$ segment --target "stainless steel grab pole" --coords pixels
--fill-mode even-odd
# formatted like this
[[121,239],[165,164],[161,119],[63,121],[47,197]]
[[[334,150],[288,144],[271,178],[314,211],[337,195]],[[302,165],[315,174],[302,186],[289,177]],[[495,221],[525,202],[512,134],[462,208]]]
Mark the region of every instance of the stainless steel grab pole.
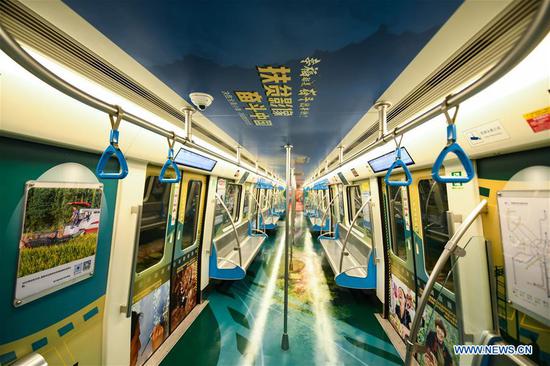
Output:
[[407,349],[405,361],[405,365],[407,366],[412,364],[413,354],[418,344],[416,344],[418,333],[425,308],[432,290],[441,271],[443,270],[446,263],[454,252],[457,247],[460,240],[487,204],[487,200],[482,200],[472,211],[466,218],[462,224],[447,243],[442,253],[434,266],[424,289],[420,300],[418,304],[414,318],[411,327],[409,337],[407,340]]
[[288,144],[284,146],[286,153],[286,201],[287,217],[285,220],[285,239],[284,284],[284,311],[283,318],[284,316],[283,332],[281,344],[281,348],[284,350],[289,350],[288,323],[288,298],[289,276],[289,247],[291,239],[290,236],[290,223],[292,216],[291,209],[292,211],[292,196],[293,192],[292,188],[291,169],[291,155],[292,145]]

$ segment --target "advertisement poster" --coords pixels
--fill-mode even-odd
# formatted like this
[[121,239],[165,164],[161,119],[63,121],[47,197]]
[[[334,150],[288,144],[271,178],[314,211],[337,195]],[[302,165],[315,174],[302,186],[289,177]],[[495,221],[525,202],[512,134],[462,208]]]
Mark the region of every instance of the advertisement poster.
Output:
[[421,366],[444,366],[459,365],[459,357],[453,353],[453,345],[460,344],[459,340],[458,329],[454,326],[437,311],[433,311],[433,307],[427,305],[423,317],[423,325],[420,329],[418,336],[418,343],[426,346],[426,353],[417,356],[419,362]]
[[415,315],[416,304],[415,301],[415,293],[399,279],[399,278],[392,274],[391,279],[390,317],[390,322],[403,339],[409,335],[412,321]]
[[81,280],[88,278],[93,274],[96,254],[103,188],[102,184],[57,183],[29,181],[26,185],[22,231],[19,243],[19,256],[14,305],[18,306]]
[[161,286],[150,292],[133,304],[132,309],[131,323],[130,366],[141,366],[165,340],[168,335],[168,317],[170,281],[166,281]]
[[190,262],[178,268],[172,277],[172,284],[170,302],[170,312],[171,316],[170,321],[170,328],[172,332],[193,309],[197,304],[197,290],[198,286],[197,277],[198,273],[197,272],[197,259],[195,258]]

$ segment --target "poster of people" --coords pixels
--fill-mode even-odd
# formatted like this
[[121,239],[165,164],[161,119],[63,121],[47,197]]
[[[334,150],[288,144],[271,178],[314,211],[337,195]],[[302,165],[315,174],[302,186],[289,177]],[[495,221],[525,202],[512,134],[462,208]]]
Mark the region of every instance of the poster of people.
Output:
[[166,281],[162,285],[146,295],[135,303],[132,307],[131,325],[130,362],[130,366],[141,366],[164,341],[168,335],[168,317],[170,281]]
[[453,345],[460,344],[459,340],[458,329],[452,325],[438,312],[433,310],[432,306],[426,306],[423,318],[423,325],[420,329],[418,337],[418,343],[426,345],[426,352],[417,356],[420,365],[425,366],[444,366],[459,365],[459,357],[453,353]]
[[26,186],[22,230],[20,239],[17,277],[15,295],[15,305],[17,306],[86,278],[93,274],[97,246],[103,188],[102,184],[57,183],[29,181]]
[[178,268],[172,277],[172,284],[170,302],[171,323],[170,326],[173,331],[181,322],[193,309],[197,303],[197,289],[198,285],[197,280],[197,259],[195,258],[190,262]]
[[413,317],[414,319],[416,305],[414,292],[399,279],[399,278],[392,274],[391,279],[390,317],[390,322],[402,338],[404,338],[409,335],[412,322]]

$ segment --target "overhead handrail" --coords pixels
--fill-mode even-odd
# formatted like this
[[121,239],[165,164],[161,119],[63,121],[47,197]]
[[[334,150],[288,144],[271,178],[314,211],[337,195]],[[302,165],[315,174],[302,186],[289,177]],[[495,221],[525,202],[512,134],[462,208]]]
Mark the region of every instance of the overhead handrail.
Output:
[[329,203],[328,207],[325,209],[321,222],[321,226],[320,235],[317,237],[320,238],[325,235],[329,235],[335,232],[330,231],[331,228],[329,228],[329,231],[325,234],[323,234],[324,230],[324,222],[327,214],[332,205],[336,198],[340,196],[343,193],[339,192],[332,198],[332,199]]
[[[436,159],[432,168],[432,177],[436,182],[443,183],[466,183],[473,179],[475,175],[473,165],[467,154],[457,142],[457,135],[455,122],[459,107],[459,105],[456,106],[453,116],[451,117],[448,112],[447,102],[445,101],[441,107],[447,120],[447,144],[440,153]],[[444,160],[447,154],[453,153],[458,157],[466,172],[466,176],[440,176],[440,171],[443,165]]]
[[[161,127],[156,123],[151,122],[127,112],[122,113],[122,109],[116,105],[110,104],[76,87],[60,77],[41,64],[20,46],[6,30],[2,22],[0,20],[0,49],[4,52],[22,67],[47,84],[65,94],[79,101],[84,104],[110,115],[116,115],[120,109],[121,120],[124,120],[151,132],[166,137],[174,136],[174,132]],[[230,159],[223,155],[193,142],[191,139],[175,135],[175,140],[188,147],[210,155],[215,158],[240,167],[252,173],[265,178],[270,179],[268,176],[257,171],[247,168],[234,160]]]
[[[394,140],[396,144],[396,148],[395,152],[396,156],[395,160],[388,170],[385,176],[384,180],[387,185],[392,186],[407,186],[411,185],[412,181],[412,177],[410,171],[407,166],[405,162],[401,159],[401,143],[403,139],[403,135],[401,135],[398,143],[396,138],[394,135]],[[394,168],[400,168],[399,167],[403,169],[406,177],[406,181],[397,180],[395,181],[390,180],[391,175]]]
[[462,256],[466,254],[463,248],[458,247],[458,243],[486,205],[488,201],[482,200],[465,219],[462,224],[451,238],[446,244],[429,277],[417,307],[410,330],[410,334],[406,341],[407,350],[406,351],[405,365],[412,365],[413,353],[421,350],[422,346],[416,343],[419,329],[430,294],[440,274],[449,258],[454,254],[458,256]]
[[242,256],[240,242],[238,233],[234,222],[231,214],[220,195],[216,192],[215,195],[228,215],[231,224],[235,235],[237,245],[239,262],[239,267],[242,267]]
[[[111,126],[110,137],[110,142],[108,146],[104,151],[101,156],[96,167],[96,175],[101,179],[124,179],[128,174],[128,167],[127,162],[122,152],[119,148],[119,133],[118,129],[123,116],[123,112],[120,106],[117,105],[115,114],[109,114],[109,118]],[[111,156],[115,156],[119,164],[119,172],[105,172],[105,168]]]
[[[168,145],[169,147],[167,160],[163,166],[160,173],[159,180],[162,183],[179,183],[181,179],[181,174],[179,169],[177,165],[174,160],[174,149],[173,149],[175,142],[175,134],[173,134],[172,137],[167,137]],[[166,178],[165,175],[169,168],[173,168],[171,169],[174,170],[176,176],[173,178]]]
[[[454,107],[475,95],[486,88],[499,79],[511,70],[531,52],[535,47],[547,34],[550,27],[548,20],[550,17],[550,1],[543,0],[537,12],[533,17],[529,27],[524,33],[522,37],[515,45],[501,60],[478,79],[467,86],[458,92],[447,97],[445,103],[448,108]],[[325,171],[318,179],[322,179],[341,167],[363,155],[369,151],[390,141],[394,136],[401,135],[427,122],[440,115],[442,111],[440,105],[437,105],[416,117],[410,120],[400,124],[359,150],[355,153],[348,156],[339,164],[330,169]]]
[[[258,200],[253,193],[250,194],[256,203],[257,211],[261,217],[263,223],[264,229],[265,231],[265,218],[261,209],[260,204]],[[256,232],[258,232],[266,236],[267,236],[267,233],[266,232],[259,229],[258,227],[259,225],[257,221],[256,226],[256,228],[251,228]]]
[[[364,202],[360,208],[356,213],[350,225],[350,227],[346,234],[344,241],[342,245],[342,249],[339,264],[339,273],[342,273],[343,262],[344,258],[345,252],[350,234],[354,225],[360,214],[365,207],[370,201],[372,197],[368,196],[370,197]],[[366,264],[365,267],[367,266]]]

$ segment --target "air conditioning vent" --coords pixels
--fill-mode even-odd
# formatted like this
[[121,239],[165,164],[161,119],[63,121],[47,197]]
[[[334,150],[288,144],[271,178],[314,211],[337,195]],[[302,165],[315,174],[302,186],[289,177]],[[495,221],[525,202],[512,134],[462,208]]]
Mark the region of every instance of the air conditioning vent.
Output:
[[[0,1],[0,17],[8,32],[19,41],[33,48],[60,63],[72,69],[118,94],[172,122],[178,124],[184,123],[185,119],[183,113],[146,89],[134,80],[60,30],[20,3],[12,0]],[[194,129],[213,143],[223,147],[230,153],[235,154],[236,148],[228,144],[199,125],[195,124]],[[242,156],[242,160],[254,165],[254,161],[248,157]]]
[[[480,75],[498,62],[514,47],[528,27],[532,18],[541,4],[541,0],[516,0],[504,10],[491,22],[421,83],[388,111],[388,129],[391,129],[417,115],[474,77]],[[344,150],[345,154],[353,153],[377,138],[378,128],[377,122],[372,125],[356,140]]]

